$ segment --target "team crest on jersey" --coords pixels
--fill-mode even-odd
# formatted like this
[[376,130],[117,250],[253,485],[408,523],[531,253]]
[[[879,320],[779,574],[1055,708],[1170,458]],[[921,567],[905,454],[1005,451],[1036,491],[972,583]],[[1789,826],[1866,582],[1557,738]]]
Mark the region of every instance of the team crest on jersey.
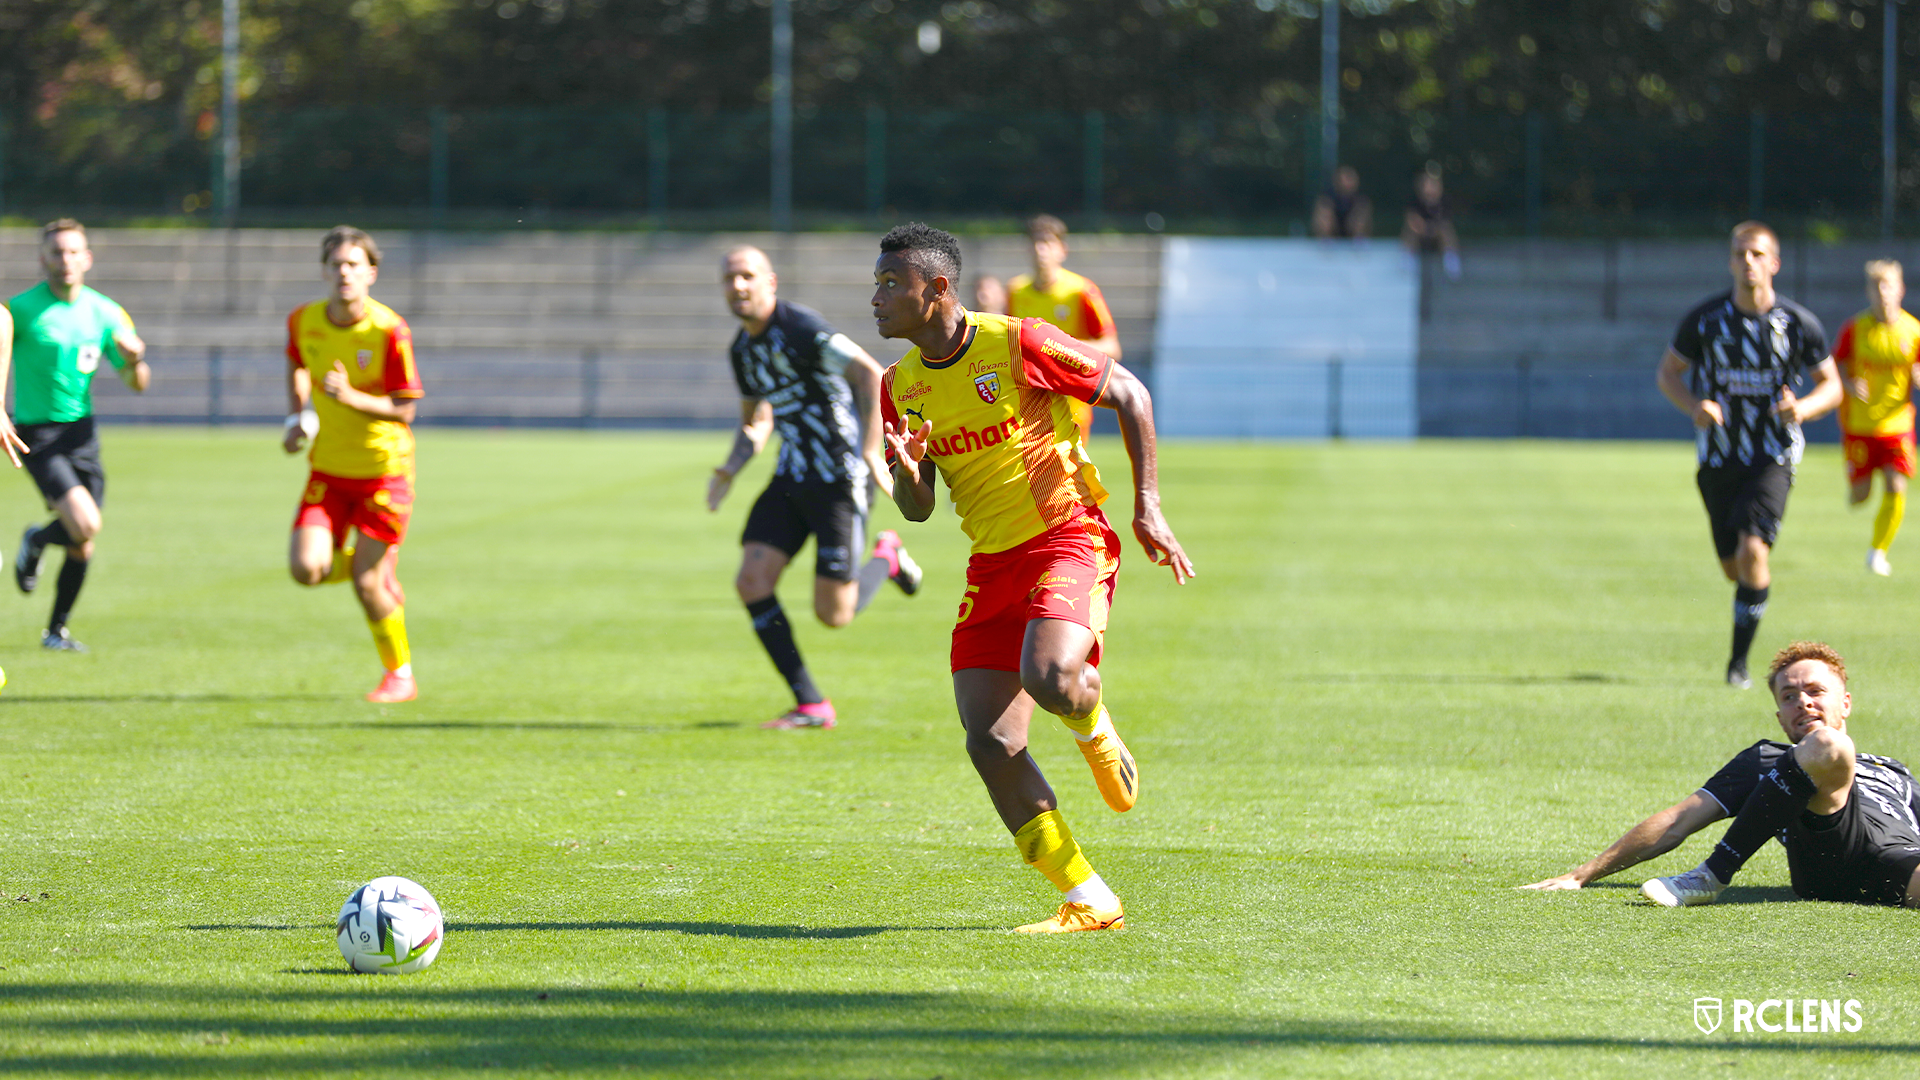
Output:
[[356,352],[356,360],[360,370],[365,371],[369,366],[372,359],[372,354],[370,350],[361,349]]
[[973,378],[977,393],[985,403],[992,404],[996,402],[999,395],[1000,385],[998,371],[989,371]]

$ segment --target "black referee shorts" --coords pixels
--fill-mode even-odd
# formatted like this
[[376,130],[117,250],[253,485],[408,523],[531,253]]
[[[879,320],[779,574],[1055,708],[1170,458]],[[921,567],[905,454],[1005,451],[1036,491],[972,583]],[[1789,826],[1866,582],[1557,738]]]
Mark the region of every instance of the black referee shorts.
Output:
[[1911,834],[1898,831],[1883,813],[1870,805],[1857,784],[1844,807],[1832,816],[1820,817],[1804,814],[1788,828],[1787,841],[1792,889],[1801,899],[1893,906],[1902,906],[1915,868],[1920,866],[1920,848],[1913,847]]
[[1794,467],[1770,462],[1753,465],[1701,466],[1697,474],[1697,484],[1708,515],[1715,549],[1721,560],[1732,558],[1739,547],[1739,535],[1757,536],[1770,546],[1775,543],[1794,479]]
[[842,582],[853,581],[865,547],[865,521],[867,510],[863,492],[857,492],[852,484],[800,483],[777,476],[753,504],[743,532],[742,543],[759,542],[780,550],[792,559],[811,535],[817,536],[815,576]]
[[50,507],[74,487],[85,487],[98,507],[104,503],[105,480],[94,418],[90,416],[76,421],[20,425],[16,430],[31,452],[23,456],[23,465],[36,483]]

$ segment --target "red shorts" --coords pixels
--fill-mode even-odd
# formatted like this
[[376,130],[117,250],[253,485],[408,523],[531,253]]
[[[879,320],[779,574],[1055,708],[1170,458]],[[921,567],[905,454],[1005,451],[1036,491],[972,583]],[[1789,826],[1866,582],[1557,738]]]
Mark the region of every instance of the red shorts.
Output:
[[1860,436],[1843,433],[1843,448],[1847,464],[1849,479],[1856,483],[1867,479],[1879,469],[1891,468],[1907,477],[1914,477],[1916,469],[1915,436],[1910,432],[1905,434],[1877,436]]
[[334,548],[342,548],[348,528],[357,529],[361,536],[393,546],[402,543],[413,504],[412,480],[404,475],[361,479],[337,477],[313,471],[294,522],[294,528],[323,527],[330,529]]
[[1057,618],[1090,628],[1096,639],[1087,662],[1098,665],[1120,560],[1121,542],[1100,511],[1092,507],[1086,515],[1003,552],[973,555],[968,564],[966,588],[952,638],[951,670],[975,668],[1019,672],[1027,622],[1039,618]]

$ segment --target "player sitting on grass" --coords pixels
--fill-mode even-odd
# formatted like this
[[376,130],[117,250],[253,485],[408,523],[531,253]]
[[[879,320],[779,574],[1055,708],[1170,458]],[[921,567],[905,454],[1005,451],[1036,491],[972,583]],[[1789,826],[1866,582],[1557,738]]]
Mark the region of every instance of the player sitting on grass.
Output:
[[1704,863],[1685,874],[1648,880],[1640,889],[1647,898],[1667,908],[1712,903],[1750,857],[1776,835],[1786,848],[1793,891],[1800,898],[1866,904],[1920,906],[1920,794],[1907,767],[1894,759],[1858,753],[1846,730],[1851,704],[1842,657],[1824,643],[1796,642],[1779,651],[1771,665],[1767,683],[1777,703],[1777,718],[1791,745],[1764,739],[1738,754],[1689,797],[1641,822],[1595,858],[1569,873],[1521,887],[1545,890],[1574,889],[1674,849],[1689,835],[1732,813],[1735,818]]
[[919,222],[892,229],[881,241],[872,302],[879,335],[914,345],[886,374],[881,401],[896,504],[910,521],[927,521],[935,506],[934,476],[944,479],[973,546],[950,654],[954,692],[971,760],[1023,858],[1066,895],[1054,917],[1018,928],[1024,932],[1092,931],[1121,926],[1122,904],[1085,859],[1028,747],[1029,724],[1036,704],[1071,729],[1108,805],[1128,811],[1138,796],[1138,772],[1105,707],[1099,663],[1122,545],[1099,507],[1106,494],[1069,405],[1075,400],[1115,410],[1134,470],[1133,531],[1152,559],[1183,583],[1194,571],[1160,510],[1151,397],[1129,371],[1042,320],[970,312],[957,300],[961,252],[954,236]]

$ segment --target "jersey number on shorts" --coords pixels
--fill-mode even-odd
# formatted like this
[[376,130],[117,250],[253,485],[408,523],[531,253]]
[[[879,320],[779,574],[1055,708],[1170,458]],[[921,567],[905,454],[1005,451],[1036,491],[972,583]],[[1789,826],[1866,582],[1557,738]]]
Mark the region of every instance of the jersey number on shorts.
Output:
[[966,586],[963,598],[958,610],[956,625],[964,623],[970,616],[976,599],[974,594],[980,591],[980,586],[970,584]]

